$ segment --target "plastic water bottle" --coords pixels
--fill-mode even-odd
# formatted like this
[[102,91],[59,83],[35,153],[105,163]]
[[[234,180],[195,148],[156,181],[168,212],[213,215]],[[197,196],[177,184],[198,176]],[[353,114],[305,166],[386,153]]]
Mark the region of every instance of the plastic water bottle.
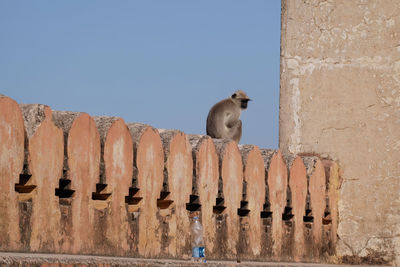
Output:
[[205,262],[205,250],[203,234],[203,228],[198,217],[197,216],[193,218],[193,221],[191,227],[191,234],[192,254],[192,260],[196,261]]

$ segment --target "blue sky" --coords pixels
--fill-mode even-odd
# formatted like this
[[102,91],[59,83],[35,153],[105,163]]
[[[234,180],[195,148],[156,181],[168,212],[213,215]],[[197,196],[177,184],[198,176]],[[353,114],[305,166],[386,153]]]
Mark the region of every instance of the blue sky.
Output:
[[104,115],[121,117],[127,122],[143,122],[158,128],[182,130],[186,133],[205,134],[206,117],[212,105],[222,99],[228,97],[237,89],[242,89],[254,100],[242,114],[243,127],[242,144],[254,144],[264,148],[278,148],[280,25],[280,0],[214,0],[190,1],[186,0],[150,1],[85,1],[81,0],[61,1],[10,1],[0,0],[0,92],[22,103],[40,103],[48,105],[55,110],[85,111],[93,116]]

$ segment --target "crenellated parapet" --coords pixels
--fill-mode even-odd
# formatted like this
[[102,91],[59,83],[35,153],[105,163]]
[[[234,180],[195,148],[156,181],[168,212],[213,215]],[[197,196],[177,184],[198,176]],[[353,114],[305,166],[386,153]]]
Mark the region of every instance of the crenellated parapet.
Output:
[[326,262],[335,255],[336,233],[338,214],[339,169],[337,163],[317,156],[285,155],[278,150],[261,149],[253,145],[237,145],[235,141],[217,140],[203,135],[190,135],[174,130],[158,130],[148,125],[131,123],[115,117],[92,117],[85,113],[54,111],[46,105],[20,105],[6,96],[0,96],[0,232],[0,251],[39,252],[55,254],[86,254],[148,258],[189,259],[191,254],[190,235],[190,220],[195,215],[200,216],[204,229],[207,259],[221,260],[294,261]]

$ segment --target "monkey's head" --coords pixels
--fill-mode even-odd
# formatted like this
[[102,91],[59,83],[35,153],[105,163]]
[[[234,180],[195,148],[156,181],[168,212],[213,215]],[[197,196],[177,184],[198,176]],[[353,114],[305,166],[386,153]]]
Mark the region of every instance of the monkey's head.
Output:
[[231,97],[232,101],[242,109],[246,109],[248,104],[248,101],[251,101],[244,91],[240,90],[237,90]]

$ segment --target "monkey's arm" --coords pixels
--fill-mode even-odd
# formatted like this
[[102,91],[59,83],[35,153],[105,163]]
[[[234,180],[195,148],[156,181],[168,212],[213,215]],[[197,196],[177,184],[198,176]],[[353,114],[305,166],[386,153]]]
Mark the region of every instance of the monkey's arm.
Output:
[[242,122],[240,119],[233,124],[231,128],[229,128],[229,132],[228,134],[230,138],[238,143],[239,143],[240,139],[241,139],[242,131]]
[[237,120],[233,121],[230,121],[226,123],[226,126],[231,129],[237,129],[239,127],[241,128],[242,123],[241,120]]
[[241,125],[241,121],[239,119],[240,114],[241,113],[237,114],[234,112],[230,113],[227,113],[225,117],[225,123],[226,127],[231,128],[237,127],[237,124],[240,123]]

